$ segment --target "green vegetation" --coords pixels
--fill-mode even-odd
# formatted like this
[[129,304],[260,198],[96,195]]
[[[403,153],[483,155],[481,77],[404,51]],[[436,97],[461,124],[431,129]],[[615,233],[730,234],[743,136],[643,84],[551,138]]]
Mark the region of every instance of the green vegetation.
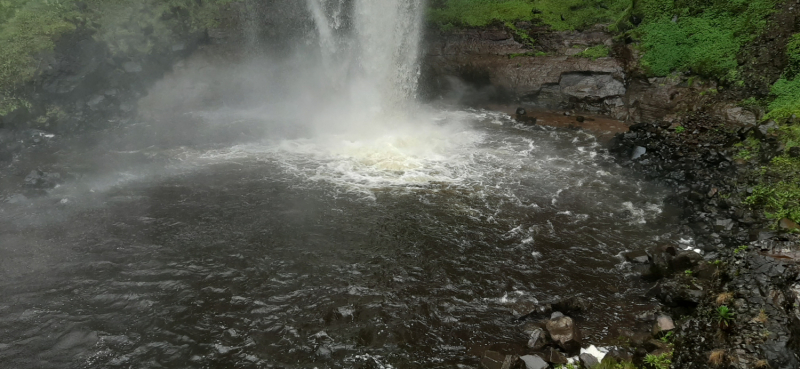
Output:
[[674,71],[690,70],[696,74],[733,81],[738,79],[738,65],[736,57],[742,47],[759,35],[766,26],[766,16],[770,14],[779,0],[744,0],[676,2],[664,0],[639,0],[634,11],[645,20],[633,33],[640,37],[645,54],[641,62],[652,76],[665,76]]
[[598,45],[589,48],[578,54],[576,56],[587,58],[592,58],[590,59],[595,60],[598,58],[604,57],[608,57],[610,53],[610,49],[604,45]]
[[663,336],[659,339],[664,343],[665,343],[669,344],[672,340],[674,337],[674,333],[673,331],[669,331]]
[[527,33],[522,30],[518,29],[512,22],[505,22],[505,26],[511,30],[519,40],[530,47],[534,47],[535,40]]
[[800,113],[800,78],[789,79],[785,76],[775,83],[771,89],[771,93],[774,99],[769,105],[769,112],[766,119],[787,120],[793,115]]
[[679,134],[683,133],[686,129],[685,127],[679,125],[675,127],[675,132]]
[[[736,57],[743,46],[757,37],[766,27],[766,18],[781,0],[700,0],[684,1],[662,0],[442,0],[434,3],[429,13],[429,20],[443,28],[484,26],[494,23],[512,24],[517,21],[532,21],[542,23],[558,31],[585,29],[598,24],[606,24],[610,31],[630,36],[641,41],[640,47],[645,51],[641,61],[642,65],[651,76],[666,76],[675,71],[691,71],[696,74],[727,81],[736,85],[743,86]],[[793,68],[788,80],[800,71],[800,35],[791,44],[798,52],[792,62]],[[607,56],[604,49],[599,47],[582,56],[593,58]],[[789,88],[780,84],[779,88]]]
[[441,27],[448,27],[459,26],[476,27],[485,26],[495,22],[511,22],[523,20],[531,20],[533,15],[532,13],[533,5],[530,1],[524,0],[445,0],[438,6],[434,6],[429,10],[428,19]]
[[748,246],[746,245],[741,245],[734,250],[734,254],[738,254],[742,252],[744,252],[748,250]]
[[536,13],[533,18],[550,26],[555,30],[561,31],[570,30],[579,30],[587,28],[597,24],[605,24],[614,22],[623,14],[632,7],[632,0],[533,0],[533,9]]
[[719,308],[716,310],[717,316],[717,320],[721,328],[728,328],[733,322],[734,312],[725,305],[717,307]]
[[550,26],[556,30],[580,30],[597,24],[614,22],[626,11],[631,8],[632,0],[455,0],[445,0],[434,3],[428,14],[428,19],[443,28],[448,29],[456,26],[467,27],[476,27],[485,26],[496,22],[539,21]]
[[659,355],[655,355],[649,354],[645,357],[644,362],[648,367],[655,369],[669,369],[671,364],[671,353],[666,353]]
[[125,55],[146,54],[152,52],[155,45],[168,44],[177,40],[179,32],[196,31],[213,24],[215,14],[221,6],[233,0],[208,0],[204,1],[186,0],[89,0],[85,1],[69,0],[2,0],[0,4],[0,46],[0,115],[4,115],[20,107],[30,107],[30,103],[19,93],[25,84],[34,78],[40,65],[41,56],[53,49],[58,39],[80,27],[94,32],[94,38],[106,42],[114,54]]
[[739,151],[735,154],[735,158],[747,161],[751,160],[753,158],[758,156],[760,152],[760,141],[753,137],[748,137],[747,139],[734,145],[734,147]]
[[[755,186],[751,195],[746,198],[744,203],[763,209],[767,218],[775,220],[786,218],[800,223],[800,163],[800,158],[793,158],[788,155],[788,149],[800,146],[800,126],[793,122],[800,113],[800,34],[796,34],[790,40],[787,46],[787,51],[789,63],[782,77],[771,88],[772,101],[768,105],[768,113],[765,118],[776,120],[779,124],[776,134],[787,150],[772,159],[769,165],[763,166],[755,181],[760,184]],[[740,151],[739,156],[743,159],[748,160],[754,155],[745,155],[751,147],[758,151],[760,144],[755,138],[750,138],[745,143],[745,150]]]
[[16,88],[34,77],[37,67],[34,55],[48,50],[52,50],[58,37],[75,29],[73,20],[76,15],[71,6],[67,6],[57,2],[47,2],[1,1],[0,6],[0,46],[0,80],[0,116],[21,107],[27,107],[29,103],[23,98],[15,96],[14,92]]

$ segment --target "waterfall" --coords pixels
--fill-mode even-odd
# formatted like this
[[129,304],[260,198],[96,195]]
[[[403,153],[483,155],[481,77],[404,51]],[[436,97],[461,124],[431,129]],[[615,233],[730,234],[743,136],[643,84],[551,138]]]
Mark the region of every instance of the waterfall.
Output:
[[307,0],[307,6],[316,26],[318,41],[326,74],[332,77],[337,87],[349,89],[351,101],[359,106],[386,111],[399,109],[412,101],[415,96],[419,74],[419,49],[425,0]]

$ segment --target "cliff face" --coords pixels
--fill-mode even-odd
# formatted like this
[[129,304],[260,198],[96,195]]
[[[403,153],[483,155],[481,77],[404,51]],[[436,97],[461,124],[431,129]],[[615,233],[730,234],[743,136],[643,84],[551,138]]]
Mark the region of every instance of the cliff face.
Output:
[[[528,107],[555,110],[572,110],[609,116],[616,119],[634,122],[673,120],[674,113],[698,110],[713,98],[702,93],[717,88],[715,83],[682,76],[659,78],[646,78],[636,67],[637,52],[628,46],[615,43],[611,34],[595,29],[579,32],[550,32],[543,30],[537,33],[536,46],[547,51],[534,53],[524,44],[515,39],[513,31],[503,27],[467,29],[447,32],[431,31],[428,36],[423,63],[423,97],[430,99],[441,99],[472,105],[488,102],[515,102]],[[742,124],[756,124],[756,114],[733,106],[720,106],[715,108],[731,122]],[[611,56],[599,57],[585,57],[586,51],[599,47],[611,50]]]

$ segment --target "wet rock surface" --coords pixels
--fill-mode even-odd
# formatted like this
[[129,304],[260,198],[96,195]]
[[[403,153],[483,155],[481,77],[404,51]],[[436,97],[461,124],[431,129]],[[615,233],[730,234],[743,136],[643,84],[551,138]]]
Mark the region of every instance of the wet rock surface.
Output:
[[[648,251],[650,269],[642,269],[642,276],[659,280],[648,293],[662,302],[678,318],[673,322],[658,317],[653,332],[657,335],[675,331],[673,368],[706,368],[713,365],[712,355],[733,368],[769,367],[786,369],[799,367],[797,341],[800,336],[796,287],[800,270],[798,266],[798,239],[796,235],[767,230],[772,223],[740,201],[752,191],[744,173],[754,169],[734,159],[734,144],[751,134],[762,142],[762,147],[769,148],[774,142],[771,123],[755,126],[750,115],[731,108],[726,115],[718,111],[695,113],[676,121],[632,125],[629,132],[616,135],[609,149],[618,155],[621,165],[634,168],[650,179],[676,189],[668,201],[675,205],[682,220],[682,231],[691,238],[686,244],[657,246]],[[660,352],[659,341],[651,340],[643,344],[650,352]],[[786,230],[793,225],[783,220],[777,228]],[[630,261],[644,261],[640,255],[625,256]],[[763,150],[764,160],[769,160],[769,150]],[[720,312],[727,308],[731,313],[726,316]]]

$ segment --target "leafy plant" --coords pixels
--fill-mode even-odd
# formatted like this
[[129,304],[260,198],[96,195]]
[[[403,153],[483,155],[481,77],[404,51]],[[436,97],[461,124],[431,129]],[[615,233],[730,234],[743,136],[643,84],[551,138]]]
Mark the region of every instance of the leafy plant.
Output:
[[721,328],[725,329],[729,327],[733,322],[734,316],[734,312],[725,305],[723,305],[718,307],[716,311],[717,313],[717,320]]
[[664,343],[670,343],[672,340],[674,336],[674,332],[673,331],[669,331],[663,336],[659,339]]
[[655,355],[649,354],[644,358],[644,363],[654,369],[669,369],[671,364],[671,353],[663,353],[665,354]]
[[675,132],[679,134],[683,133],[686,129],[685,127],[679,125],[675,128]]
[[684,273],[686,276],[691,277],[693,273],[692,270],[685,270]]
[[748,246],[746,245],[740,245],[742,246],[738,246],[735,250],[734,248],[734,254],[738,254],[742,252],[744,252],[748,250]]

